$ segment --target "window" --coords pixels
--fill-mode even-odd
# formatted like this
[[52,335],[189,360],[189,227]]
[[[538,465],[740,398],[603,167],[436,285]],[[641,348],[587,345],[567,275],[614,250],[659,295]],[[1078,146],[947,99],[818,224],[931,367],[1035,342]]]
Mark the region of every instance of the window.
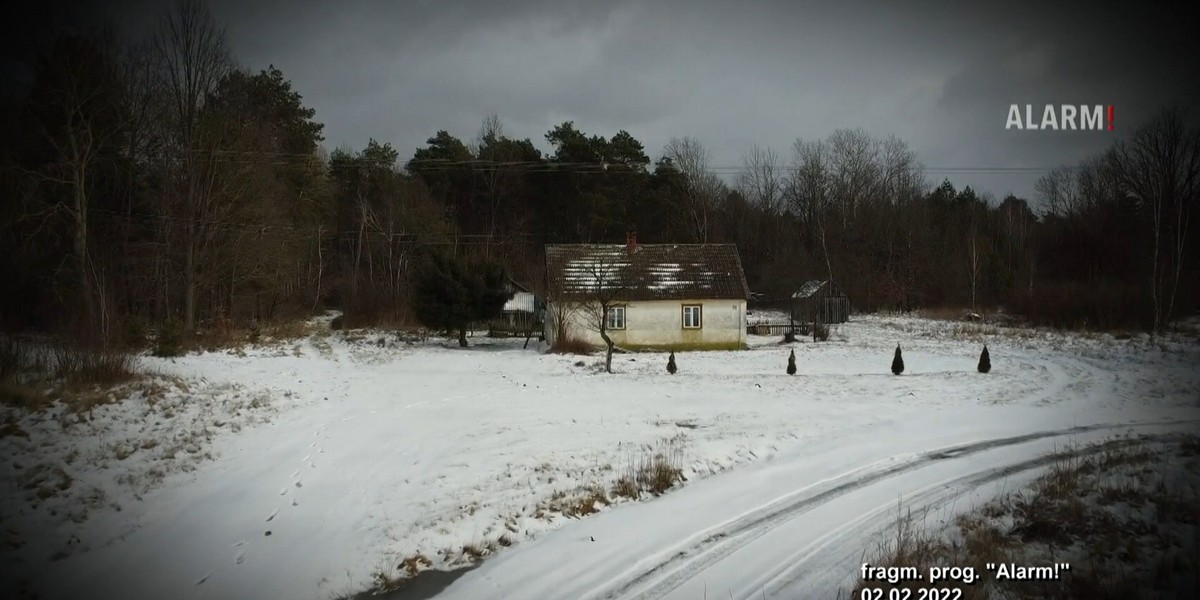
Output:
[[621,330],[625,329],[626,323],[626,308],[623,306],[615,306],[609,308],[607,312],[606,329],[615,330]]
[[683,328],[688,329],[700,329],[702,320],[701,317],[702,314],[700,305],[683,305]]

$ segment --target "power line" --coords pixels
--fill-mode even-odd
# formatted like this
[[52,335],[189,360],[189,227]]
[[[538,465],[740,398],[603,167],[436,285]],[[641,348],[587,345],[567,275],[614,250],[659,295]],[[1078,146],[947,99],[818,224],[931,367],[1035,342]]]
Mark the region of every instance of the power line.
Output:
[[[582,173],[652,173],[655,169],[648,165],[633,167],[617,162],[608,163],[601,161],[557,161],[553,159],[531,160],[498,160],[471,158],[467,159],[411,159],[402,163],[382,166],[420,172],[483,169],[501,169],[531,173],[537,172]],[[227,164],[246,164],[270,166],[286,166],[317,161],[325,164],[332,170],[370,165],[369,161],[356,165],[360,159],[352,154],[348,163],[334,166],[332,159],[328,160],[314,153],[297,153],[223,149],[213,150],[192,149],[185,152],[212,155],[214,161]],[[918,163],[909,170],[931,174],[1006,174],[1045,173],[1061,170],[1073,171],[1082,168],[1078,165],[1032,166],[964,165],[922,165]],[[744,165],[712,165],[703,170],[717,174],[741,174],[749,169]],[[776,164],[771,167],[785,173],[805,169],[802,165]],[[252,160],[238,157],[270,157],[275,160]],[[294,161],[281,159],[299,159]]]

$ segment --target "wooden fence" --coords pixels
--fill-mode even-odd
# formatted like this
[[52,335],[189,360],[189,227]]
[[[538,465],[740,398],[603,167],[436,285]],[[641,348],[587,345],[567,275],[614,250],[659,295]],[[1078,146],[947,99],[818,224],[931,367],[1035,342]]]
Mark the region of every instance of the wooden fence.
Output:
[[783,335],[789,332],[793,331],[798,335],[807,335],[809,332],[810,323],[758,323],[747,325],[747,335],[755,335],[772,336]]

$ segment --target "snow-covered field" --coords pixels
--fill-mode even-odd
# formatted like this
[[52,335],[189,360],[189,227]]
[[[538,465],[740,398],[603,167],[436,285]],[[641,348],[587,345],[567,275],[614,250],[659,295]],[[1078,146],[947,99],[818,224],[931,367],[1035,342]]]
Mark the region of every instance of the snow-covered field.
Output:
[[[301,341],[169,359],[142,358],[145,368],[158,374],[156,387],[79,417],[60,408],[32,416],[4,408],[3,471],[4,586],[50,598],[331,598],[368,588],[377,573],[397,577],[403,563],[444,569],[468,563],[473,552],[501,549],[444,591],[448,598],[723,597],[819,595],[850,580],[868,534],[895,514],[897,500],[969,504],[1031,472],[1039,455],[1063,444],[1131,432],[1195,431],[1200,420],[1200,349],[1194,339],[1128,339],[1010,330],[902,317],[863,317],[838,328],[829,343],[795,343],[799,375],[784,374],[789,347],[753,336],[751,351],[678,354],[679,375],[667,376],[663,354],[617,355],[612,376],[595,368],[603,358],[547,355],[519,340],[475,339],[466,351],[440,341],[408,344],[386,333],[319,334]],[[679,459],[688,483],[650,502],[618,503],[582,520],[556,514],[557,501],[593,484],[609,488],[631,466],[664,449]],[[985,376],[975,370],[982,339],[989,345],[993,370]],[[903,345],[906,372],[897,378],[888,371],[896,343]]]

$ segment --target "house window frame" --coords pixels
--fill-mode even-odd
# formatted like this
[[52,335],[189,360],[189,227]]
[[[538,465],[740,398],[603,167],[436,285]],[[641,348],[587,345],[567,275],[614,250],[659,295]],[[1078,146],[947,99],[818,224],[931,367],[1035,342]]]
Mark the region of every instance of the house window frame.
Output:
[[[703,304],[694,303],[692,304],[684,304],[681,306],[682,328],[686,330],[695,330],[702,329],[703,321]],[[695,325],[688,325],[688,317],[689,309],[695,309]]]
[[[627,305],[617,305],[609,306],[606,312],[605,319],[605,329],[608,330],[618,331],[625,330],[627,325]],[[619,326],[613,325],[616,321],[613,317],[618,314],[620,315]]]

